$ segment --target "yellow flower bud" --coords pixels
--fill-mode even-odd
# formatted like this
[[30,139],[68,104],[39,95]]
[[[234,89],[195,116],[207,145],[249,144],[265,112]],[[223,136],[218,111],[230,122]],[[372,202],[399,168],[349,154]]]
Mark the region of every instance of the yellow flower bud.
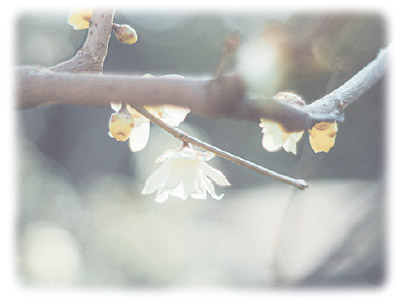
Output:
[[135,124],[135,122],[132,116],[126,111],[120,111],[117,113],[112,114],[110,119],[109,122],[109,132],[110,136],[114,137],[117,141],[126,141],[129,137],[133,128],[134,128]]
[[336,122],[320,122],[312,127],[309,131],[309,139],[311,146],[315,153],[322,152],[327,152],[333,147],[335,143],[336,133],[338,129]]
[[92,17],[93,11],[93,9],[76,9],[70,11],[70,14],[68,19],[68,23],[73,26],[74,29],[77,30],[87,29],[89,26],[89,21]]
[[138,38],[136,31],[128,25],[125,24],[121,25],[117,24],[113,24],[113,28],[116,38],[122,43],[131,45],[137,42]]

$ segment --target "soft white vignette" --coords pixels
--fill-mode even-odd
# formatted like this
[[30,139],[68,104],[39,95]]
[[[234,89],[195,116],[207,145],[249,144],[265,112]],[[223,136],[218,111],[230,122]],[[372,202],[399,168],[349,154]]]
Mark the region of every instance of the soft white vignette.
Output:
[[[13,82],[12,67],[14,63],[13,51],[14,47],[14,24],[19,13],[27,10],[48,11],[72,7],[72,2],[60,3],[56,6],[54,2],[40,0],[30,5],[21,1],[9,2],[3,13],[1,20],[4,45],[1,49],[2,95],[3,107],[2,124],[7,126],[2,132],[3,137],[2,160],[2,189],[3,195],[0,224],[2,246],[0,254],[0,282],[3,296],[8,301],[54,301],[56,297],[58,301],[85,301],[89,299],[99,301],[128,301],[137,298],[156,300],[167,295],[177,301],[187,301],[190,297],[204,299],[218,299],[229,298],[233,301],[242,301],[246,298],[265,301],[270,297],[288,300],[301,299],[334,301],[347,300],[356,301],[363,300],[368,301],[393,300],[401,294],[402,266],[403,250],[399,231],[403,229],[403,220],[399,217],[403,211],[402,202],[397,200],[399,171],[402,167],[402,159],[399,153],[399,142],[401,126],[397,124],[399,114],[403,111],[401,93],[397,90],[399,86],[397,69],[402,66],[402,33],[397,31],[403,26],[395,1],[379,1],[375,2],[361,1],[336,1],[330,2],[306,0],[303,7],[300,2],[294,1],[271,2],[262,6],[262,1],[252,0],[242,3],[219,2],[210,0],[193,2],[172,0],[168,3],[161,1],[153,1],[137,2],[135,8],[131,1],[118,1],[115,5],[125,8],[153,11],[157,9],[176,11],[234,11],[255,13],[262,9],[288,11],[292,9],[309,10],[320,12],[332,10],[355,10],[359,12],[379,12],[384,15],[394,47],[392,60],[394,68],[390,68],[386,123],[391,132],[388,136],[388,155],[386,159],[386,168],[388,172],[387,212],[388,230],[387,236],[388,248],[387,270],[385,284],[378,289],[360,289],[342,290],[314,289],[292,290],[257,290],[187,291],[183,292],[173,291],[144,291],[92,289],[51,290],[43,289],[27,289],[19,284],[16,275],[15,239],[16,195],[15,177],[16,165],[15,149],[18,145],[18,139],[14,134],[15,120],[12,108],[13,100],[12,92]],[[110,2],[98,0],[94,1],[76,2],[77,5],[108,6]]]

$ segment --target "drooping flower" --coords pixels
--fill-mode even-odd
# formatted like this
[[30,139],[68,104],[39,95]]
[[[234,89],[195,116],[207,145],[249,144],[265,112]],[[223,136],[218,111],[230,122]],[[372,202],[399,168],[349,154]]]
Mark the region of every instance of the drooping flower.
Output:
[[[289,132],[284,129],[282,125],[276,122],[264,119],[261,119],[261,123],[259,125],[262,129],[263,136],[262,140],[262,144],[265,149],[270,152],[274,152],[279,150],[282,148],[286,151],[295,154],[297,153],[297,143],[301,138],[304,131],[294,132]],[[281,92],[272,98],[276,101],[285,103],[289,105],[296,106],[305,106],[305,103],[302,98],[295,94],[290,92]]]
[[315,153],[322,152],[327,152],[333,147],[335,143],[336,135],[338,129],[337,122],[321,122],[316,124],[310,129],[308,130],[309,134],[309,140],[312,148]]
[[[261,119],[260,128],[261,126],[263,135],[262,144],[265,149],[271,152],[279,151],[282,146],[285,151],[295,154],[297,153],[297,143],[301,138],[304,131],[296,132],[289,132],[284,129],[281,124],[269,120]],[[334,146],[337,130],[337,122],[321,122],[316,124],[310,129],[308,130],[309,136],[309,141],[313,150],[315,153],[322,152],[327,152]],[[296,94],[288,92],[281,92],[272,98],[275,100],[294,106],[305,106],[305,102]]]
[[73,26],[74,29],[77,30],[87,29],[89,26],[89,21],[92,17],[93,13],[93,9],[74,9],[70,11],[70,12],[68,20],[68,23]]
[[[129,105],[126,105],[126,111],[130,114],[134,121],[134,125],[129,133],[129,146],[131,151],[134,152],[140,151],[146,147],[149,137],[150,121]],[[168,124],[176,128],[181,122],[183,122],[190,110],[186,108],[170,105],[164,105],[162,106],[144,106],[148,111]],[[132,124],[127,120],[125,124],[123,121],[115,124],[115,132],[109,131],[109,135],[120,141],[127,141],[127,136],[116,137],[114,133],[120,134],[124,133],[126,135],[129,130],[126,123]],[[119,113],[121,112],[121,103],[111,103],[112,109]],[[183,78],[183,76],[177,75],[165,75],[164,78]],[[143,78],[148,78],[152,79],[155,77],[147,73]],[[111,127],[111,122],[114,115],[111,115],[110,125]]]
[[112,114],[110,119],[109,122],[109,135],[119,141],[126,141],[129,137],[135,125],[135,121],[132,115],[125,109],[121,110],[120,106],[116,113]]
[[156,161],[158,163],[163,162],[162,166],[149,177],[146,182],[142,194],[150,194],[157,191],[155,201],[162,203],[172,196],[178,197],[184,200],[189,196],[195,199],[206,199],[208,193],[215,199],[220,200],[224,194],[218,196],[215,191],[214,185],[210,179],[214,180],[219,186],[229,186],[230,184],[222,172],[205,163],[216,155],[210,152],[194,151],[190,145],[185,144],[177,150],[169,150],[159,157]]
[[[126,105],[126,109],[124,109],[131,118],[130,120],[125,113],[125,115],[127,118],[126,123],[118,119],[119,124],[116,124],[114,133],[111,128],[111,125],[114,125],[112,120],[115,115],[121,113],[122,109],[121,103],[111,103],[111,108],[118,113],[113,114],[110,120],[109,135],[119,141],[125,141],[129,138],[129,147],[132,152],[136,152],[142,150],[146,145],[148,141],[149,137],[150,124],[149,120],[139,113],[129,105]],[[127,124],[133,125],[130,129],[125,125]],[[124,134],[120,140],[119,134]]]

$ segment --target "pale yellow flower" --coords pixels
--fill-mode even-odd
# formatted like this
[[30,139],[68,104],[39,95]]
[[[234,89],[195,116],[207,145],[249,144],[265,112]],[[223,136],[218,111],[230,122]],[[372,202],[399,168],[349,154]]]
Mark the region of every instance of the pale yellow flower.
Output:
[[[127,113],[131,118],[130,129],[125,125],[129,123],[129,117],[125,124],[122,120],[116,129],[113,133],[111,127],[110,128],[109,135],[119,141],[126,141],[129,137],[129,146],[132,152],[136,152],[142,150],[147,144],[149,137],[150,124],[149,120],[139,113],[129,105],[126,106]],[[115,115],[121,112],[121,103],[111,103],[111,107],[116,111]],[[112,120],[114,116],[113,114],[110,121],[110,126]],[[121,134],[121,138],[120,140],[119,134]]]
[[156,191],[158,192],[154,200],[160,203],[166,201],[170,196],[174,196],[186,200],[188,196],[195,199],[206,199],[208,191],[212,198],[219,200],[224,196],[222,194],[218,196],[215,191],[214,185],[210,179],[214,180],[219,186],[229,186],[230,184],[222,172],[210,166],[205,162],[216,156],[210,152],[205,152],[195,151],[189,145],[185,145],[178,150],[169,150],[159,157],[156,162],[163,162],[162,166],[149,177],[146,182],[142,194],[150,194]]
[[336,135],[338,129],[337,122],[322,122],[315,125],[310,129],[308,130],[309,134],[309,139],[311,146],[315,153],[322,152],[327,152],[333,147],[335,143]]
[[[126,105],[127,111],[133,117],[134,125],[129,134],[129,142],[130,150],[133,152],[141,151],[147,144],[149,138],[150,126],[150,121],[129,105]],[[165,105],[161,106],[144,106],[148,111],[166,123],[176,128],[181,122],[183,122],[190,110],[187,108],[179,107],[171,105]],[[129,130],[125,123],[121,122],[118,130],[113,133],[110,129],[109,135],[120,141],[123,141],[115,136],[114,133],[125,134],[121,138],[126,138],[127,131]],[[121,108],[121,103],[111,103],[111,106],[116,112],[120,112]],[[164,78],[183,78],[181,75],[165,75]],[[143,78],[148,78],[152,79],[155,77],[147,73]]]
[[[265,149],[270,152],[275,152],[283,148],[285,151],[290,152],[296,155],[297,151],[297,143],[301,138],[304,131],[294,132],[289,132],[284,129],[281,124],[276,122],[264,119],[261,119],[261,123],[259,125],[262,129],[263,136],[262,140],[262,144]],[[285,103],[289,105],[296,106],[305,106],[305,102],[297,95],[293,93],[287,92],[281,92],[272,98],[277,101]]]
[[89,21],[92,17],[93,11],[93,9],[74,9],[70,11],[70,12],[68,20],[68,23],[73,26],[74,29],[77,30],[87,29],[89,26]]
[[119,141],[126,141],[129,137],[135,125],[135,121],[130,113],[126,110],[120,110],[120,108],[119,108],[116,113],[112,114],[110,119],[109,122],[109,135]]

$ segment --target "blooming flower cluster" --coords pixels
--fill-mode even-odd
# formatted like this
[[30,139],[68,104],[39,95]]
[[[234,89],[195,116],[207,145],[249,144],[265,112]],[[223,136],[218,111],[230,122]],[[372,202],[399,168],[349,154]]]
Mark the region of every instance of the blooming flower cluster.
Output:
[[[269,120],[261,119],[260,127],[262,128],[263,137],[262,140],[262,144],[265,149],[270,152],[274,152],[279,150],[282,148],[286,151],[295,154],[297,153],[297,143],[301,138],[304,132],[305,131],[293,132],[289,132],[284,129],[281,124]],[[327,152],[334,146],[337,129],[337,122],[322,122],[315,125],[310,129],[308,131],[310,144],[315,153],[322,152]],[[295,106],[305,106],[305,103],[300,96],[289,92],[281,92],[272,98],[276,101]]]
[[217,195],[211,179],[219,185],[224,186],[229,186],[230,184],[222,172],[210,166],[206,162],[215,156],[212,152],[206,152],[194,151],[190,145],[184,144],[180,149],[167,151],[156,160],[157,164],[163,162],[163,165],[147,179],[142,194],[150,194],[156,191],[158,192],[154,200],[161,203],[167,200],[171,195],[186,200],[189,195],[195,199],[206,199],[208,191],[212,198],[219,200],[223,197],[223,194]]
[[[171,196],[175,196],[185,200],[189,196],[195,199],[206,199],[208,193],[215,199],[221,199],[223,194],[217,196],[212,180],[220,186],[229,186],[230,184],[222,172],[205,163],[216,155],[210,152],[195,151],[187,142],[181,148],[167,151],[156,160],[163,165],[147,179],[142,194],[149,194],[157,192],[155,199],[158,202],[164,202]],[[144,149],[148,142],[150,129],[150,121],[128,104],[110,103],[114,112],[109,121],[109,136],[123,142],[129,140],[129,147],[133,153]],[[272,68],[275,64],[276,53],[266,51],[270,48],[266,41],[260,40],[250,43],[241,49],[239,68],[247,86],[259,96],[268,92],[266,78],[271,76]],[[286,152],[297,153],[297,143],[303,135],[304,131],[294,132],[289,132],[278,123],[262,118],[260,125],[263,134],[262,145],[267,151],[274,152],[283,148]],[[337,129],[337,123],[320,122],[309,129],[309,140],[314,152],[327,152],[334,146]],[[171,126],[177,127],[186,117],[190,109],[169,105],[145,107],[149,112]],[[85,29],[89,27],[93,13],[92,9],[71,10],[68,20],[75,30]],[[122,43],[130,45],[136,43],[138,38],[135,30],[128,25],[113,24],[113,30],[117,39]],[[298,95],[288,92],[280,92],[272,99],[293,106],[305,106],[305,102]],[[239,38],[234,37],[226,43],[228,53],[233,52],[238,46]],[[164,78],[184,78],[179,75],[165,75]],[[146,74],[143,78],[154,79],[154,75]],[[249,59],[258,57],[255,61]]]

